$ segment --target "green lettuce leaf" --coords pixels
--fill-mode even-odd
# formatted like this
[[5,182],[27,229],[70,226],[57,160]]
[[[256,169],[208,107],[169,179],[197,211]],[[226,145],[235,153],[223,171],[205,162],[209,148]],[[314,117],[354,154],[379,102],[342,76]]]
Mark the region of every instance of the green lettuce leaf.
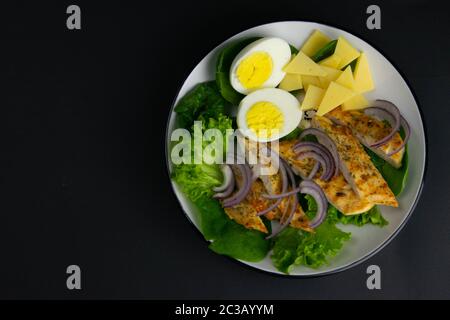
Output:
[[273,241],[273,249],[271,257],[275,267],[282,272],[289,273],[295,265],[302,265],[313,268],[317,268],[327,263],[329,259],[337,254],[343,246],[343,243],[351,238],[351,234],[338,229],[334,224],[328,221],[324,221],[320,226],[316,228],[314,233],[309,233],[295,228],[289,227],[282,231]]
[[360,214],[352,215],[345,215],[338,211],[335,207],[331,206],[328,211],[328,215],[327,219],[331,222],[335,223],[350,224],[358,226],[362,226],[368,224],[372,224],[381,227],[388,225],[388,221],[382,216],[381,212],[377,206],[372,207],[371,209],[366,212]]
[[215,164],[210,165],[203,163],[201,164],[181,164],[173,167],[172,178],[181,188],[182,192],[186,194],[192,201],[195,201],[202,196],[211,197],[214,193],[212,188],[221,184],[223,180],[223,176],[219,166]]

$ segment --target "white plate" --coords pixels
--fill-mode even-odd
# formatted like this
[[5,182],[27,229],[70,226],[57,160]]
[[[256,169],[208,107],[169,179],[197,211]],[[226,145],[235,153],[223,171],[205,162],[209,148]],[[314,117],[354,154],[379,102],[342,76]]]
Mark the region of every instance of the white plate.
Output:
[[[277,36],[286,40],[297,48],[304,42],[314,29],[319,29],[331,38],[343,36],[356,48],[366,53],[369,61],[376,88],[373,92],[366,95],[370,99],[385,99],[394,102],[411,126],[412,132],[408,145],[409,159],[409,173],[406,187],[398,198],[400,208],[380,207],[383,215],[389,222],[388,226],[381,228],[369,225],[363,227],[349,226],[339,226],[344,230],[352,233],[352,239],[344,244],[343,248],[336,257],[330,259],[330,263],[318,269],[313,269],[301,266],[296,268],[291,272],[291,276],[314,276],[338,272],[360,263],[377,252],[393,239],[403,226],[413,210],[419,197],[425,170],[426,158],[426,142],[424,128],[419,108],[409,87],[395,67],[379,52],[365,41],[345,31],[319,23],[290,21],[266,24],[249,29],[234,36],[217,47],[201,60],[188,77],[181,88],[176,99],[175,103],[198,83],[214,79],[214,69],[217,56],[221,49],[229,42],[237,39],[255,36]],[[172,183],[176,195],[186,215],[197,228],[196,208],[187,200],[176,184]],[[274,273],[280,273],[273,265],[269,256],[257,263],[241,262],[258,269]],[[176,114],[172,109],[169,116],[166,141],[166,156],[169,160],[168,147],[171,132],[174,128]],[[169,172],[171,166],[168,160]]]

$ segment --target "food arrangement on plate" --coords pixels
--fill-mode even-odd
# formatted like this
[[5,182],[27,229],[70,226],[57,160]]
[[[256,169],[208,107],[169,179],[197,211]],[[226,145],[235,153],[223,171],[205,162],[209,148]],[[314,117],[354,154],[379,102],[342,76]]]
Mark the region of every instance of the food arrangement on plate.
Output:
[[[381,99],[370,101],[364,95],[375,89],[368,57],[343,37],[333,39],[316,29],[301,47],[296,48],[280,37],[246,38],[233,42],[222,49],[216,61],[215,80],[198,84],[175,105],[177,125],[196,136],[205,136],[209,129],[218,129],[224,140],[212,157],[223,161],[210,161],[174,163],[171,178],[197,208],[201,232],[215,252],[245,261],[259,261],[270,255],[273,264],[280,272],[289,273],[297,265],[318,269],[337,254],[352,235],[340,229],[339,224],[350,224],[362,227],[368,224],[382,227],[388,224],[378,206],[398,207],[397,197],[405,186],[408,170],[407,144],[410,134],[410,126],[392,102]],[[215,140],[211,139],[191,148],[184,159],[206,154]],[[229,134],[236,131],[241,138],[244,157],[238,162]],[[262,169],[271,167],[275,163],[276,170],[268,170],[270,174],[262,174]],[[231,154],[234,161],[226,161]]]

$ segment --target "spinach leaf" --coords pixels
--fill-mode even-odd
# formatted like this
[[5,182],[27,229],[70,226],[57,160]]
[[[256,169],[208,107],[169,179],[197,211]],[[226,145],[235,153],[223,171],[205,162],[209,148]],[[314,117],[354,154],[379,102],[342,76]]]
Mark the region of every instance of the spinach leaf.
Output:
[[337,44],[337,40],[332,40],[323,47],[316,52],[311,58],[314,62],[318,62],[330,56],[334,53]]
[[230,220],[217,200],[206,197],[201,197],[194,202],[197,207],[199,212],[200,228],[205,238],[213,242],[208,247],[216,253],[247,261],[256,262],[262,260],[267,254],[270,249],[270,241],[265,239],[265,234],[255,230],[248,229],[232,220]]
[[289,47],[290,45],[291,54],[297,54],[299,51],[297,48],[290,44]]
[[225,47],[219,54],[218,59],[216,65],[216,82],[222,96],[229,102],[235,105],[239,104],[240,101],[244,96],[235,90],[231,85],[229,78],[229,74],[232,62],[238,53],[245,47],[249,44],[259,39],[259,37],[252,37],[232,43]]
[[201,116],[205,119],[212,118],[216,118],[221,114],[225,114],[229,103],[223,98],[219,92],[217,84],[213,81],[198,84],[182,98],[176,106],[174,110],[177,114],[180,126],[184,128],[190,128],[195,120]]

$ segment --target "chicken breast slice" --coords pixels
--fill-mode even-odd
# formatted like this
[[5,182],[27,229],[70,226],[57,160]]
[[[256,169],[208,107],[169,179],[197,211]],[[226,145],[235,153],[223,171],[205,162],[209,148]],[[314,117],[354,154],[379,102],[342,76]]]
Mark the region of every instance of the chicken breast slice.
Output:
[[400,168],[402,164],[402,161],[405,149],[404,148],[398,152],[388,157],[388,153],[398,148],[403,141],[398,132],[385,144],[377,148],[371,147],[369,146],[387,136],[390,132],[391,128],[387,125],[374,117],[367,115],[360,111],[344,111],[339,107],[326,114],[328,118],[337,123],[349,127],[352,131],[355,137],[364,145],[390,164],[396,168]]
[[396,207],[398,207],[398,203],[394,195],[386,182],[374,165],[360,143],[353,135],[351,129],[345,126],[335,124],[329,119],[325,117],[315,116],[312,121],[312,126],[323,131],[333,140],[336,145],[340,159],[340,168],[345,178],[350,184],[359,197],[366,200],[371,203]]
[[[323,190],[329,202],[341,212],[346,215],[351,215],[363,213],[371,209],[375,205],[365,199],[361,199],[353,190],[349,184],[340,171],[339,174],[326,182],[317,177],[313,179]],[[315,160],[311,159],[306,159],[298,160],[292,148],[297,141],[282,141],[279,145],[279,153],[291,166],[294,171],[299,175],[307,176],[314,165]]]

